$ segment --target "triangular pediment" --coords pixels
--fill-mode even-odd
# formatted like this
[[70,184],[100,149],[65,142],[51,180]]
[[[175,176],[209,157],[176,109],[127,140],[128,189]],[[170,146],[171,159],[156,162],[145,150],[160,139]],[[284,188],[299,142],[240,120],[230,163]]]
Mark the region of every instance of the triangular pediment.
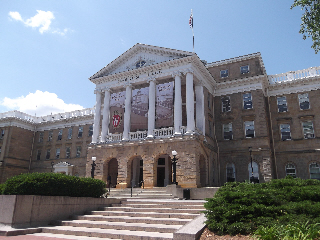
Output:
[[138,43],[117,58],[91,77],[89,79],[93,79],[114,74],[122,72],[126,72],[132,70],[149,66],[164,62],[189,56],[193,55],[195,53],[190,52],[160,47],[142,44]]

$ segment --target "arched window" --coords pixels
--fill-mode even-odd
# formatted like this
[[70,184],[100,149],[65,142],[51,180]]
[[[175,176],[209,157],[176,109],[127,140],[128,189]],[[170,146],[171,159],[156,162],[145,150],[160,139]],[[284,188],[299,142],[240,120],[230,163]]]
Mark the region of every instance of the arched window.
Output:
[[286,176],[293,176],[291,177],[296,178],[296,168],[294,164],[290,163],[286,165],[285,169],[286,173]]
[[228,163],[226,167],[227,182],[235,182],[236,178],[235,173],[235,167],[233,163]]
[[309,165],[310,175],[310,179],[316,179],[320,180],[320,168],[318,163],[312,163]]
[[253,172],[253,177],[252,181],[256,183],[259,183],[259,168],[257,163],[253,161],[252,160],[252,164],[251,166],[251,161],[248,165],[249,179],[250,183],[251,181],[252,174]]

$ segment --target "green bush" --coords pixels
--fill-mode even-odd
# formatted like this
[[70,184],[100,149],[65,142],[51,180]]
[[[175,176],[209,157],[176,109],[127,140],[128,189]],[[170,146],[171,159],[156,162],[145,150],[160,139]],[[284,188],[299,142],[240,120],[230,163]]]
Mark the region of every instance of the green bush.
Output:
[[5,185],[4,184],[0,184],[0,194],[1,196],[4,189]]
[[316,180],[306,180],[287,178],[279,180],[273,180],[267,183],[258,184],[242,183],[236,182],[232,183],[228,183],[219,189],[214,198],[208,199],[205,205],[206,210],[207,224],[210,230],[220,234],[252,234],[260,225],[270,229],[274,226],[292,224],[303,224],[309,221],[308,225],[320,222],[320,181]]
[[81,178],[73,176],[68,176],[63,174],[55,173],[32,173],[28,174],[23,174],[15,176],[9,179],[4,183],[3,194],[8,195],[32,195],[55,196],[85,197],[99,197],[103,195],[106,191],[104,182],[100,180],[96,179],[88,178]]

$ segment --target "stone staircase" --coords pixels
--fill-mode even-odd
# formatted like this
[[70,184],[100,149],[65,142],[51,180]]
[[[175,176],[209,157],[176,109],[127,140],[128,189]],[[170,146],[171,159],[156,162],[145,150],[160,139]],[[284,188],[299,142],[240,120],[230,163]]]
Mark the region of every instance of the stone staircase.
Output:
[[[193,219],[199,216],[204,209],[203,205],[204,201],[186,200],[179,200],[171,198],[153,198],[155,193],[151,194],[151,190],[147,190],[144,196],[143,192],[132,198],[121,201],[121,204],[114,204],[109,207],[105,207],[96,211],[87,212],[85,215],[73,216],[71,220],[63,221],[55,221],[52,227],[42,227],[42,232],[31,234],[35,236],[42,236],[69,239],[86,239],[90,240],[107,239],[153,240],[168,239],[174,239],[174,233],[181,229],[183,225],[190,223]],[[141,197],[152,196],[148,198]],[[119,196],[124,194],[123,191]]]
[[[119,189],[111,188],[109,193],[109,197],[116,198],[135,198],[154,199],[171,199],[175,198],[170,194],[166,194],[166,188],[164,187],[158,187],[156,188],[150,189],[134,188],[130,189],[132,188]],[[132,191],[132,195],[131,197],[131,193]]]

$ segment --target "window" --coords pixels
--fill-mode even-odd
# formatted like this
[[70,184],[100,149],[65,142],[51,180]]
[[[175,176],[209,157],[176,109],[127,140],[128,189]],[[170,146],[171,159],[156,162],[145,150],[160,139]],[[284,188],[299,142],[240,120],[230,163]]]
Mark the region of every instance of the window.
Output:
[[43,142],[43,138],[44,134],[45,133],[41,132],[39,134],[39,142]]
[[224,70],[221,70],[220,73],[220,77],[223,78],[229,77],[228,76],[228,69]]
[[56,159],[59,159],[60,157],[60,148],[57,148],[56,151]]
[[58,140],[61,140],[62,138],[62,131],[64,130],[60,129],[59,128],[58,136]]
[[280,124],[281,140],[285,141],[286,140],[291,140],[290,124]]
[[66,158],[70,158],[70,147],[66,147]]
[[223,134],[224,140],[232,140],[233,138],[232,127],[232,123],[227,123],[229,124],[223,124]]
[[81,138],[83,134],[83,126],[79,126],[78,133],[78,138]]
[[241,66],[240,69],[241,74],[244,74],[249,73],[249,65],[245,65],[247,66]]
[[52,141],[53,136],[53,132],[51,129],[48,134],[48,141]]
[[144,66],[146,63],[146,61],[142,60],[138,61],[136,64],[136,68],[140,68]]
[[245,127],[245,137],[248,138],[254,138],[255,133],[254,130],[254,121],[247,121],[244,123]]
[[250,109],[254,108],[252,106],[252,97],[251,93],[244,93],[243,96],[243,109]]
[[310,106],[308,93],[303,93],[305,94],[298,94],[300,109],[301,110],[311,109],[310,108]]
[[230,96],[223,96],[222,98],[221,96],[222,108],[222,112],[227,112],[231,111],[230,100]]
[[314,132],[313,123],[311,122],[302,122],[303,134],[305,139],[308,139],[316,137],[314,136]]
[[93,126],[92,124],[89,128],[89,132],[88,135],[90,138],[93,134]]
[[309,167],[310,173],[310,179],[316,179],[320,180],[320,168],[318,163],[312,163],[312,165],[311,163]]
[[277,100],[278,112],[287,112],[287,101],[285,96],[279,96],[281,97],[277,97]]
[[212,121],[209,120],[208,122],[210,123],[208,123],[209,127],[209,136],[212,137],[213,136],[212,131]]
[[77,146],[76,149],[76,156],[77,158],[81,156],[81,146]]
[[39,148],[37,151],[37,155],[36,159],[39,160],[41,160],[41,150]]
[[[252,161],[252,165],[251,166],[251,161],[248,165],[249,178],[249,182],[259,183],[259,171],[258,164],[256,162]],[[251,179],[252,177],[253,174],[253,179]]]
[[46,160],[50,159],[50,149],[47,149],[46,156]]
[[72,139],[72,128],[69,128],[68,131],[68,139]]
[[296,169],[294,164],[290,163],[288,164],[287,164],[285,168],[286,174],[286,176],[293,176],[291,177],[296,178]]
[[227,164],[226,168],[227,182],[235,182],[236,178],[235,177],[235,167],[233,163],[229,164],[231,163]]
[[3,138],[5,134],[5,130],[3,129],[1,129],[0,132],[0,139],[4,139]]

